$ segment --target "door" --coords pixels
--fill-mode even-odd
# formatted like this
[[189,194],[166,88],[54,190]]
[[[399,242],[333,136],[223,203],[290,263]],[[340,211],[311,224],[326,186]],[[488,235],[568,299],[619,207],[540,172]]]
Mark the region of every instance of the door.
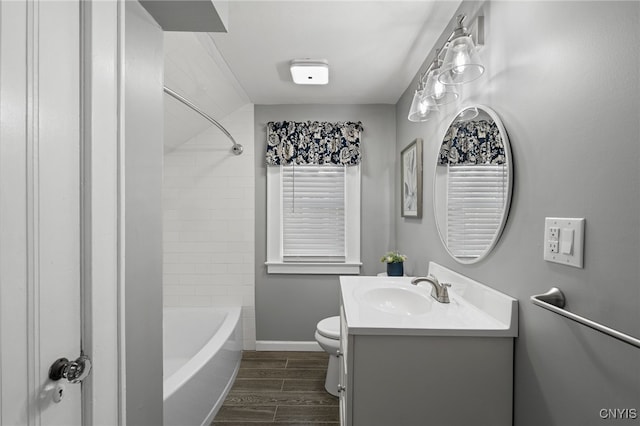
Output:
[[81,353],[81,279],[84,257],[81,186],[82,160],[81,84],[80,1],[1,1],[0,6],[0,241],[0,425],[82,425],[81,384],[66,384],[62,390],[48,378],[49,367],[58,357],[76,358]]

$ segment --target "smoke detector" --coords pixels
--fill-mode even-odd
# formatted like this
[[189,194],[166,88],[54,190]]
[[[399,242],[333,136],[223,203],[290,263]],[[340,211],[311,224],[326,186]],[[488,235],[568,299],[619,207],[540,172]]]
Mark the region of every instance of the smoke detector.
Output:
[[294,83],[304,85],[323,85],[328,83],[328,61],[323,59],[295,59],[291,61],[290,68],[291,73]]

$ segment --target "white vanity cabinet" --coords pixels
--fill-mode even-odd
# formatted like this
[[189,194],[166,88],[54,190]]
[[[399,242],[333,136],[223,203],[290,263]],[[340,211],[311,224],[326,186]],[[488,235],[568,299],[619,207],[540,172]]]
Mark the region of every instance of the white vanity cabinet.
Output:
[[[411,278],[398,282],[378,277],[341,277],[341,308],[340,416],[342,426],[451,426],[499,426],[512,424],[513,384],[513,343],[517,327],[517,316],[514,323],[506,324],[486,318],[484,323],[473,316],[485,314],[463,300],[454,291],[451,306],[438,306],[435,299],[428,313],[416,316],[392,314],[364,306],[358,295],[361,287],[372,288],[378,285],[401,286]],[[517,315],[517,301],[510,298],[509,302]],[[501,312],[490,307],[499,317]],[[419,318],[433,315],[431,319]],[[461,293],[466,288],[458,287]]]
[[349,336],[347,330],[343,305],[341,303],[340,310],[340,327],[341,331],[340,338],[340,348],[339,379],[338,390],[339,394],[340,416],[340,424],[343,425],[352,424],[352,422],[346,420],[351,418],[351,414],[350,409],[352,405],[352,400],[351,391],[352,387],[349,379],[350,377],[349,372],[351,369],[348,363],[351,359],[349,351],[349,346],[348,341]]

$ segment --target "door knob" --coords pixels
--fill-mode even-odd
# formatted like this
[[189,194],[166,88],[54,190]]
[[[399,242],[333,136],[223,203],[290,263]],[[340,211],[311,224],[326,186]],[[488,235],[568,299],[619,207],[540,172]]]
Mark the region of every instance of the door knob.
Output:
[[49,378],[54,381],[57,381],[64,378],[71,383],[78,383],[83,381],[90,373],[92,365],[89,357],[82,355],[73,361],[70,361],[66,358],[60,358],[52,364],[49,370]]

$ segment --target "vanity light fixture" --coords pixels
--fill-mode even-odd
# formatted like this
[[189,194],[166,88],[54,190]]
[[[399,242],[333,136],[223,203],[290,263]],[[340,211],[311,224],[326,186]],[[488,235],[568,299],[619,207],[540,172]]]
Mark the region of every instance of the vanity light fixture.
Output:
[[414,95],[408,116],[408,120],[414,122],[424,122],[431,118],[438,110],[438,106],[427,97],[424,94],[424,85],[420,84],[418,90],[415,91]]
[[415,122],[426,121],[430,118],[432,113],[438,112],[438,107],[452,102],[458,99],[459,95],[452,86],[448,86],[441,83],[438,80],[440,60],[440,48],[436,52],[436,57],[432,63],[423,74],[421,74],[418,80],[418,90],[416,90],[409,113],[408,119]]
[[328,72],[328,61],[324,59],[293,59],[290,64],[290,69],[292,77],[294,83],[302,85],[323,85],[328,84],[329,77]]
[[427,70],[424,96],[425,96],[434,103],[439,106],[445,105],[455,101],[459,98],[459,94],[455,90],[453,86],[443,84],[438,80],[441,73],[441,65],[440,54],[441,50],[437,48],[435,59]]
[[[463,15],[457,15],[458,24],[449,38],[446,47],[446,54],[441,68],[441,72],[438,77],[439,82],[446,85],[451,85],[467,83],[480,77],[484,72],[485,68],[478,54],[476,46],[468,29],[462,24],[466,17]],[[477,23],[476,27],[478,34],[477,38],[482,40],[483,22],[483,17],[479,17]]]
[[[436,56],[425,72],[418,77],[418,87],[414,94],[408,117],[409,121],[418,122],[425,121],[431,118],[431,114],[438,111],[438,107],[455,101],[459,98],[459,94],[453,86],[475,80],[483,74],[485,68],[480,59],[470,31],[462,25],[466,15],[457,15],[457,25],[445,44],[441,49],[436,49]],[[484,44],[484,16],[478,16],[475,21],[473,36],[480,45]],[[444,54],[444,60],[440,59]]]

